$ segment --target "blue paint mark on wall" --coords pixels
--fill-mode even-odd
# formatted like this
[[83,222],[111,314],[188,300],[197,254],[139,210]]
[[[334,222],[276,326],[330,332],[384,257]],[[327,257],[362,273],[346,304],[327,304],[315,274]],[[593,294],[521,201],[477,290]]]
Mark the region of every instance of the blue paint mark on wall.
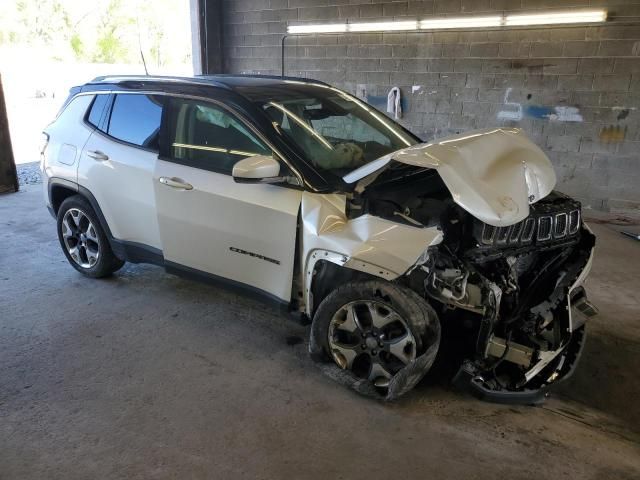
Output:
[[531,117],[539,119],[549,119],[551,115],[555,114],[555,109],[552,107],[543,106],[535,105],[529,105],[525,107],[525,115]]
[[554,106],[532,105],[526,105],[523,107],[521,103],[509,101],[509,96],[513,88],[509,87],[505,92],[503,109],[497,113],[498,120],[509,121],[520,121],[525,117],[551,121],[568,122],[582,122],[583,118],[578,107],[574,106],[560,105]]

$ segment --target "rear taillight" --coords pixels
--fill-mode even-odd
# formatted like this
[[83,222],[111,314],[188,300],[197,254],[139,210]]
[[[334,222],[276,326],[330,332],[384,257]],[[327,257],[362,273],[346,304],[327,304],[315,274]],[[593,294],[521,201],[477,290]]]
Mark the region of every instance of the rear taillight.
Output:
[[42,131],[39,148],[40,154],[40,168],[42,169],[44,168],[45,156],[44,154],[49,142],[49,138],[50,138],[48,134]]
[[49,136],[47,133],[43,132],[42,131],[39,149],[41,155],[44,155],[44,153],[48,144],[49,140]]

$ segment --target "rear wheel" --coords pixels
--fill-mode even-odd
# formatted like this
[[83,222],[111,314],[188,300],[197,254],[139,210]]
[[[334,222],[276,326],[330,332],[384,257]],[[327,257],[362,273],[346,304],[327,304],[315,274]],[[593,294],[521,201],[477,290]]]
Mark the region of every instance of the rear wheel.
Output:
[[90,277],[97,278],[108,276],[122,267],[125,263],[113,254],[108,239],[99,222],[97,216],[89,203],[84,197],[78,195],[66,198],[58,210],[57,219],[58,235],[61,246],[70,264],[78,271]]
[[313,320],[313,334],[327,357],[332,360],[342,369],[349,370],[357,377],[369,380],[372,384],[380,389],[386,389],[394,376],[430,347],[439,345],[440,335],[440,326],[437,316],[429,304],[412,290],[384,281],[371,280],[346,284],[331,292],[320,304]]

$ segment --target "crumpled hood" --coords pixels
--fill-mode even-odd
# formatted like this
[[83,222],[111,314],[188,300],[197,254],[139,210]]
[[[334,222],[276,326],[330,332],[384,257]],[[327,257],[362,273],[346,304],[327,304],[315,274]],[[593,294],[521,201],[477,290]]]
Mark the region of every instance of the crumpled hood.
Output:
[[348,183],[359,182],[355,189],[360,192],[370,185],[392,160],[419,167],[427,167],[437,170],[456,203],[481,221],[494,226],[507,226],[525,219],[529,214],[529,205],[548,195],[556,185],[556,176],[550,161],[543,151],[530,140],[519,128],[496,128],[475,131],[448,137],[433,142],[421,144],[399,150],[367,164],[346,175],[343,179]]

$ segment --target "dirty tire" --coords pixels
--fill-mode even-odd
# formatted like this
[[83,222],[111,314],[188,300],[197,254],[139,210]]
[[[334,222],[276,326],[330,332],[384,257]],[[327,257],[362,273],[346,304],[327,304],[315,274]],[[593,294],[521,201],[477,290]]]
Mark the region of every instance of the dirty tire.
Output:
[[389,307],[399,314],[406,323],[414,338],[416,351],[415,357],[417,361],[412,363],[420,362],[419,358],[426,358],[424,354],[428,351],[430,359],[424,371],[413,381],[406,378],[397,379],[405,385],[397,389],[404,393],[414,386],[430,368],[440,343],[440,324],[436,313],[426,300],[412,290],[403,286],[379,280],[367,280],[347,283],[335,289],[320,303],[313,319],[309,349],[313,359],[317,361],[334,362],[329,343],[329,331],[331,322],[337,311],[352,302],[363,301],[370,301],[379,302]]
[[[64,200],[57,212],[57,231],[60,244],[65,255],[70,264],[77,270],[88,277],[97,278],[107,277],[121,268],[125,262],[114,255],[108,239],[92,206],[82,195],[75,195]],[[84,236],[86,242],[91,244],[94,251],[98,252],[97,259],[93,263],[86,261],[84,266],[72,257],[69,247],[65,239],[65,232],[70,232],[64,223],[73,224],[68,215],[80,212],[84,217],[78,230],[86,230],[87,224],[92,226],[91,234]],[[86,249],[84,255],[81,260],[87,259]],[[96,240],[86,240],[87,236]]]

